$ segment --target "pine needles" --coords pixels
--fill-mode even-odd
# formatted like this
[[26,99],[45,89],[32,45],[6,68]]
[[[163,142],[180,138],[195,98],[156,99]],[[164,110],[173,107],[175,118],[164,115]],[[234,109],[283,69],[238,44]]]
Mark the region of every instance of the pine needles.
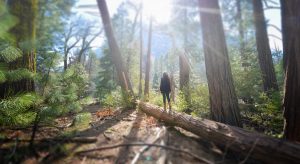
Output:
[[0,121],[0,125],[11,126],[22,126],[28,125],[33,122],[36,113],[31,110],[28,110],[38,101],[38,97],[36,94],[30,93],[26,93],[24,94],[16,95],[16,96],[5,99],[0,101],[0,114],[1,112]]

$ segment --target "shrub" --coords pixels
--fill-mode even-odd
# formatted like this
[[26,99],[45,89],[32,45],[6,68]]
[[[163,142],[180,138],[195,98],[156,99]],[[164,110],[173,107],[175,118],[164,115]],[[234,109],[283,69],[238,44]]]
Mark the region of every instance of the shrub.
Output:
[[257,102],[255,103],[254,110],[252,110],[248,109],[247,113],[249,113],[247,115],[243,115],[244,119],[249,120],[250,122],[250,126],[255,129],[269,135],[271,135],[275,137],[281,137],[282,135],[283,126],[284,122],[283,117],[283,113],[281,109],[281,103],[282,97],[280,93],[278,92],[272,92],[268,95],[265,93],[261,93],[259,97]]
[[178,111],[182,112],[186,111],[187,107],[190,110],[192,115],[205,118],[209,117],[209,97],[208,88],[207,84],[200,84],[196,86],[192,86],[190,89],[190,93],[191,101],[189,105],[187,101],[186,102],[185,95],[181,92],[179,92],[179,93],[176,100],[176,105],[178,109]]
[[100,99],[100,103],[105,107],[113,108],[111,107],[118,107],[131,108],[135,108],[135,102],[132,101],[134,101],[134,97],[128,92],[122,90],[121,87],[117,87],[117,88],[109,93],[105,94],[104,97],[105,98]]
[[159,92],[157,92],[153,90],[151,90],[149,94],[149,102],[151,103],[162,107],[163,105],[163,98],[161,93]]
[[85,93],[84,91],[87,86],[87,75],[84,70],[83,66],[79,64],[70,67],[63,73],[54,73],[50,75],[48,84],[45,88],[44,96],[45,98],[45,104],[48,108],[49,111],[51,109],[56,111],[58,115],[69,113],[67,112],[76,113],[82,110],[82,104]]

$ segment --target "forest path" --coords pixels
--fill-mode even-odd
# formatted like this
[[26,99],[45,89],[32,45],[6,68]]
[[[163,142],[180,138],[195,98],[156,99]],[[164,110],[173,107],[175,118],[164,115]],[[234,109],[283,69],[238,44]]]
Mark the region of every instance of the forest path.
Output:
[[[75,155],[71,158],[62,159],[56,162],[63,163],[132,163],[133,159],[137,159],[134,163],[170,163],[174,164],[191,163],[206,163],[200,160],[201,159],[205,160],[211,163],[237,163],[237,160],[227,159],[225,157],[226,153],[223,152],[212,143],[208,141],[203,141],[199,137],[180,128],[176,128],[165,126],[164,123],[158,121],[154,118],[134,109],[127,110],[115,109],[107,109],[101,108],[96,105],[86,107],[86,110],[92,114],[92,121],[89,128],[82,131],[77,134],[78,137],[96,137],[98,142],[91,144],[77,145],[73,145],[73,152],[83,151],[96,148],[116,145],[137,143],[141,144],[146,143],[163,145],[164,146],[178,149],[175,151],[164,148],[154,147],[150,147],[147,150],[145,146],[126,146],[106,149],[99,151],[93,151],[86,153],[82,153]],[[189,154],[177,150],[188,151],[200,159],[194,158]]]

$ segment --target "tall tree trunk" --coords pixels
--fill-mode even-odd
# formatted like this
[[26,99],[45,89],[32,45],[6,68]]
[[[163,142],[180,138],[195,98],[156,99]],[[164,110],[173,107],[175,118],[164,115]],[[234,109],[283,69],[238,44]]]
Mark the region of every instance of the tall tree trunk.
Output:
[[261,72],[263,83],[263,88],[265,92],[267,92],[273,90],[278,91],[278,87],[274,68],[271,51],[270,49],[268,36],[267,32],[267,28],[264,15],[262,0],[252,0],[254,12],[253,11],[255,25],[256,33],[256,42],[257,46],[258,56]]
[[119,82],[123,90],[130,91],[132,95],[133,93],[133,91],[131,83],[129,79],[128,73],[127,73],[126,69],[123,64],[122,59],[121,53],[118,45],[117,44],[113,31],[111,22],[109,14],[107,7],[106,1],[104,0],[97,0],[98,7],[100,11],[105,33],[106,34],[110,50],[111,57],[112,61],[115,66],[117,73]]
[[[11,35],[14,36],[15,45],[22,50],[23,56],[19,59],[9,64],[9,69],[12,70],[20,68],[25,68],[32,72],[36,72],[36,54],[35,49],[36,27],[35,25],[36,21],[38,3],[37,0],[22,0],[24,1],[16,0],[11,0],[7,2],[11,14],[17,17],[19,22],[10,31]],[[34,81],[30,79],[24,79],[19,81],[8,83],[10,82],[3,83],[0,87],[0,98],[7,96],[8,92],[13,95],[21,92],[34,91]]]
[[[185,0],[184,11],[184,23],[185,27],[183,31],[184,41],[184,54],[180,53],[179,57],[179,61],[180,71],[179,69],[180,75],[180,89],[183,93],[184,97],[184,100],[187,102],[188,106],[191,104],[190,92],[189,83],[190,70],[189,65],[188,56],[187,58],[188,52],[187,43],[188,39],[187,32],[188,34],[187,28],[188,24],[187,11],[187,5]],[[184,108],[185,112],[189,113],[192,112],[188,109],[185,109]]]
[[141,7],[140,11],[141,9],[140,13],[141,11],[140,16],[140,66],[139,81],[139,97],[141,97],[142,93],[142,73],[143,57],[143,22],[142,5],[141,3]]
[[68,61],[68,54],[66,53],[65,52],[63,61],[64,63],[64,71],[66,71],[68,66],[67,59]]
[[149,30],[148,43],[147,59],[146,64],[145,80],[144,96],[149,96],[149,84],[150,74],[151,58],[151,50],[152,34],[152,18],[150,18]]
[[170,75],[171,87],[171,99],[174,103],[175,101],[175,82],[173,73],[172,71]]
[[291,141],[300,141],[300,103],[299,99],[300,95],[300,51],[299,47],[300,43],[300,9],[299,11],[300,2],[299,0],[293,1],[281,0],[282,31],[283,45],[283,57],[285,73],[285,86],[284,103],[283,105],[285,121],[284,136],[287,139]]
[[241,0],[236,0],[237,11],[236,20],[238,24],[239,38],[239,44],[240,42],[239,50],[241,58],[242,64],[243,68],[244,67],[248,66],[247,59],[247,57],[245,53],[245,46],[244,33],[243,20],[242,13]]
[[233,81],[229,59],[226,44],[225,37],[222,20],[219,7],[218,0],[199,0],[199,4],[201,21],[202,29],[203,41],[203,45],[205,58],[206,72],[208,83],[210,97],[210,101],[211,115],[213,120],[224,123],[236,126],[241,126],[240,119],[240,114],[239,112],[236,94],[234,88]]

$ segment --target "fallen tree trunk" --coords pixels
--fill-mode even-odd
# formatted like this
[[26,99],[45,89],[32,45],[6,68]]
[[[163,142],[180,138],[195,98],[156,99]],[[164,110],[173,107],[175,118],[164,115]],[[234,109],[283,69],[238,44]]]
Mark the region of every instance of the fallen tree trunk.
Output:
[[220,146],[226,147],[230,150],[240,153],[246,157],[245,160],[250,156],[255,159],[261,160],[261,161],[269,163],[296,163],[300,161],[300,144],[294,143],[289,142],[270,137],[265,135],[254,132],[248,131],[244,129],[232,126],[227,125],[217,122],[205,119],[196,119],[189,115],[182,113],[174,113],[170,114],[163,111],[163,109],[157,106],[147,103],[142,102],[138,102],[139,106],[139,109],[145,113],[163,121],[173,126],[180,127],[197,135],[204,139],[209,140]]

